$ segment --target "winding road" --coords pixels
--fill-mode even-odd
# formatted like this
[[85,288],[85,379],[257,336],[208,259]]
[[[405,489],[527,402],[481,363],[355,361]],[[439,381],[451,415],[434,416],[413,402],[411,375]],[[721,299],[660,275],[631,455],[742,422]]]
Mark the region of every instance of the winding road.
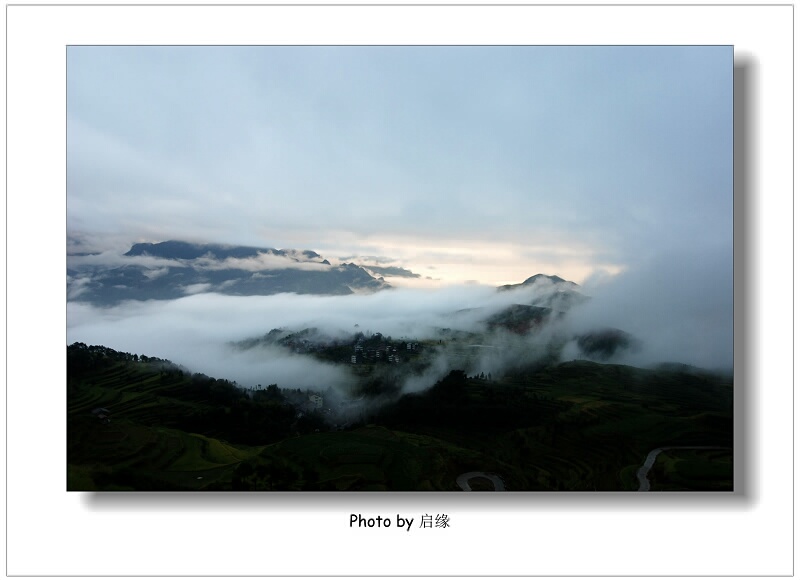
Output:
[[[730,447],[716,446],[666,446],[653,449],[648,454],[643,464],[637,471],[637,478],[639,482],[639,487],[638,491],[650,491],[650,484],[647,475],[654,464],[658,455],[664,451],[677,449],[688,450],[710,450],[731,449]],[[495,491],[505,491],[505,487],[501,478],[494,474],[478,471],[464,473],[458,476],[456,481],[460,488],[465,491],[473,491],[469,484],[470,479],[479,477],[489,480],[493,485]]]
[[677,449],[707,450],[720,449],[730,449],[729,447],[711,446],[669,446],[656,448],[650,451],[643,464],[637,471],[637,476],[639,483],[639,487],[638,491],[650,491],[650,483],[647,477],[647,474],[654,464],[657,457],[662,451]]
[[469,472],[462,474],[457,477],[457,484],[465,491],[473,491],[468,482],[470,479],[478,477],[487,479],[494,485],[494,491],[506,491],[502,480],[499,476],[485,472],[474,471],[476,472]]

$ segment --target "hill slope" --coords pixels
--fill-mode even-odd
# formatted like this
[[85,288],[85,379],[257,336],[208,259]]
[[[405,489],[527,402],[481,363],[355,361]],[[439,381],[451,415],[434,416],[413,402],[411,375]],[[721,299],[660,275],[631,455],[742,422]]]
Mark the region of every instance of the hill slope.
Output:
[[94,490],[457,490],[456,479],[463,473],[481,471],[499,474],[509,490],[636,490],[636,472],[651,449],[664,446],[716,446],[716,452],[672,452],[653,468],[652,489],[732,490],[731,448],[733,391],[730,379],[696,371],[650,370],[585,362],[564,363],[493,380],[453,370],[429,390],[361,405],[361,419],[344,428],[331,425],[324,408],[310,412],[302,403],[309,395],[272,386],[264,390],[246,391],[226,381],[189,373],[165,361],[78,343],[68,347],[67,416],[68,490]]

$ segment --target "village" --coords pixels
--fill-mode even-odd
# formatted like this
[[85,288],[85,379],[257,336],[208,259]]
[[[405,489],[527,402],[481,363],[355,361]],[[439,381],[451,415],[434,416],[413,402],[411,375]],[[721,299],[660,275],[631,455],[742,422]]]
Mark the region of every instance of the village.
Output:
[[368,339],[360,332],[352,346],[353,350],[349,360],[350,364],[398,364],[402,362],[407,362],[421,353],[420,343],[403,340],[397,341],[392,341],[391,337],[384,337],[379,333],[374,334]]
[[[310,329],[287,336],[280,340],[280,344],[299,354],[309,354],[324,360],[353,367],[357,374],[368,377],[377,366],[389,367],[411,362],[420,357],[424,349],[420,343],[406,338],[395,340],[380,333],[369,333],[357,332],[349,339],[320,341],[315,330]],[[307,390],[303,391],[284,390],[284,395],[298,410],[298,417],[310,414],[336,415],[340,422],[347,424],[360,414],[363,398],[347,399],[329,388],[324,391]]]
[[354,365],[397,364],[411,361],[422,353],[422,345],[417,341],[405,338],[395,340],[380,333],[368,333],[358,332],[346,339],[332,339],[328,337],[321,337],[316,328],[301,331],[287,335],[275,341],[274,336],[279,334],[281,330],[272,330],[268,336],[275,342],[297,354],[310,354],[329,362]]

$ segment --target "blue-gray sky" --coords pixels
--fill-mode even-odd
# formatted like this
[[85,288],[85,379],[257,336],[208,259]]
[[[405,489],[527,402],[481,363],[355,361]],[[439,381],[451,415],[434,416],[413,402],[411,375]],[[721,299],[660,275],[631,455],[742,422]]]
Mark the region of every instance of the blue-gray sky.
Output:
[[[581,282],[665,261],[717,264],[717,268],[694,268],[694,275],[718,274],[720,260],[732,263],[733,213],[732,170],[733,48],[723,47],[78,47],[68,48],[68,231],[74,236],[124,250],[131,242],[179,239],[314,250],[326,257],[376,256],[446,282],[516,283],[540,271]],[[727,279],[727,267],[722,277],[707,281],[716,288]]]

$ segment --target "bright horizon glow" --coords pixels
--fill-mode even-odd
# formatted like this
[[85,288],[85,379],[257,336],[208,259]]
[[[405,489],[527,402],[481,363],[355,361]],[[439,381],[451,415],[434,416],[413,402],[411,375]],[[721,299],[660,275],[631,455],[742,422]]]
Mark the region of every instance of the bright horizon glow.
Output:
[[[588,248],[575,246],[528,247],[512,243],[471,240],[410,240],[400,236],[392,238],[368,238],[360,244],[371,249],[375,255],[363,256],[342,256],[337,262],[353,262],[367,266],[371,265],[402,267],[420,275],[421,278],[384,277],[394,286],[429,287],[465,283],[474,283],[496,286],[519,283],[536,274],[556,275],[580,284],[599,270],[612,275],[623,271],[623,265],[592,262],[592,251]],[[525,260],[521,258],[527,253],[534,255],[538,252],[562,259]],[[378,264],[373,258],[377,256],[393,256],[394,259],[383,258]],[[338,253],[345,252],[343,247]]]

